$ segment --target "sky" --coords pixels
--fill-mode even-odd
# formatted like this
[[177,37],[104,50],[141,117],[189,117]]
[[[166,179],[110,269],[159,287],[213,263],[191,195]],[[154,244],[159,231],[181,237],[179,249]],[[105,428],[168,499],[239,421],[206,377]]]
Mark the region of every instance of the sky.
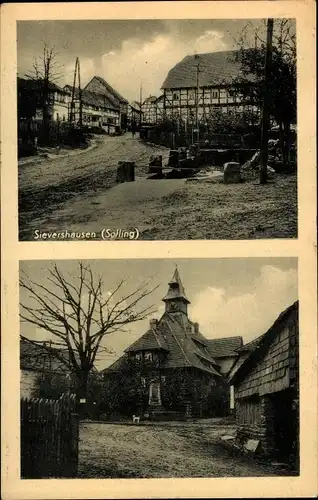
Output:
[[[297,258],[227,258],[225,259],[141,259],[99,260],[83,261],[85,265],[89,263],[94,275],[103,277],[105,297],[112,292],[122,279],[126,280],[123,290],[125,295],[135,289],[145,281],[149,282],[149,289],[157,288],[141,303],[141,307],[154,306],[154,312],[147,319],[130,325],[128,333],[118,332],[106,336],[103,345],[112,351],[112,354],[102,353],[96,366],[99,370],[105,368],[117,359],[127,347],[147,331],[150,317],[160,318],[164,310],[162,299],[168,290],[168,284],[177,265],[188,298],[191,303],[189,307],[189,318],[199,323],[201,332],[208,338],[217,338],[241,335],[245,343],[266,332],[282,311],[298,299]],[[36,282],[47,286],[48,268],[52,265],[52,261],[21,261],[19,271],[25,273]],[[38,340],[46,340],[50,338],[47,333],[28,323],[21,323],[21,333],[26,337]],[[78,262],[71,260],[65,261],[57,261],[59,269],[72,283],[77,278]],[[28,292],[20,289],[20,301],[27,305],[31,304]],[[52,291],[56,292],[53,286]]]
[[[205,20],[150,20],[86,21],[19,21],[17,27],[17,70],[20,77],[29,74],[35,58],[41,56],[45,43],[50,48],[54,48],[56,55],[56,68],[61,77],[57,83],[62,86],[66,84],[72,84],[76,57],[80,57],[81,79],[82,87],[94,76],[101,76],[127,99],[131,101],[140,99],[140,86],[142,85],[143,100],[150,95],[160,96],[160,89],[170,69],[187,55],[191,54],[229,50],[236,48],[235,40],[244,27],[249,23],[249,19],[229,20]],[[253,26],[263,26],[263,20],[253,20]],[[250,28],[248,34],[250,42],[253,38]]]

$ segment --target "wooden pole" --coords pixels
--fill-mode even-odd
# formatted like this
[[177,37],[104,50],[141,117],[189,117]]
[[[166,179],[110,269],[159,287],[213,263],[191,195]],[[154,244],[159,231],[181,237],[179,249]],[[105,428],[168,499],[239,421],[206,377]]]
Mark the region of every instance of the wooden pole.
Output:
[[82,126],[82,91],[81,86],[80,67],[80,62],[78,57],[77,60],[78,76],[79,94],[79,124],[81,128]]
[[199,149],[200,134],[199,131],[199,71],[200,73],[199,64],[199,60],[196,67],[196,123],[197,133],[198,151]]
[[262,109],[261,135],[260,156],[260,184],[266,184],[267,180],[268,147],[268,143],[269,127],[270,123],[269,116],[270,92],[269,88],[271,75],[272,63],[272,50],[273,28],[273,19],[269,18],[267,22],[267,36],[265,60],[264,77],[263,102]]
[[142,121],[142,84],[141,82],[140,89],[140,110],[139,127],[141,127]]

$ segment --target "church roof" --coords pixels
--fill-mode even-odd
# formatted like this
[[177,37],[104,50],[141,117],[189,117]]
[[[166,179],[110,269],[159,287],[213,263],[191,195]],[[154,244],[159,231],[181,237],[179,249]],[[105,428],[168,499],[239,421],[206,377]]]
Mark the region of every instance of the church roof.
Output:
[[[150,327],[146,333],[125,350],[125,354],[103,372],[109,371],[113,372],[125,370],[127,366],[126,362],[131,353],[143,351],[159,350],[165,351],[165,355],[159,364],[162,369],[186,368],[195,368],[209,373],[215,376],[221,376],[218,370],[218,364],[212,356],[208,348],[208,340],[200,333],[198,324],[190,321],[187,314],[183,311],[179,311],[170,312],[168,307],[160,319],[150,321]],[[177,267],[169,284],[169,289],[167,294],[163,300],[168,301],[178,299],[189,303]]]
[[169,283],[169,287],[167,295],[161,300],[166,301],[172,299],[180,298],[187,302],[188,303],[190,303],[186,296],[184,286],[183,286],[177,267],[170,282]]
[[159,326],[157,329],[151,328],[141,337],[125,350],[125,352],[136,352],[146,350],[161,349],[169,351],[165,339],[162,335],[161,336]]
[[155,330],[149,330],[125,351],[126,353],[114,363],[104,371],[121,371],[126,365],[127,356],[130,352],[134,352],[142,350],[157,350],[162,349],[166,351],[166,355],[161,364],[161,368],[165,369],[192,367],[210,373],[211,375],[220,376],[217,363],[213,358],[204,344],[203,335],[199,333],[193,334],[193,324],[184,313],[175,313],[171,314],[166,311],[157,323]]
[[[241,64],[237,59],[238,51],[232,50],[226,51],[189,55],[185,57],[170,70],[161,88],[164,89],[189,88],[193,88],[197,86],[197,66],[199,62],[199,77],[200,87],[207,87],[221,85],[231,85],[241,73]],[[246,77],[251,82],[255,80],[252,74]]]

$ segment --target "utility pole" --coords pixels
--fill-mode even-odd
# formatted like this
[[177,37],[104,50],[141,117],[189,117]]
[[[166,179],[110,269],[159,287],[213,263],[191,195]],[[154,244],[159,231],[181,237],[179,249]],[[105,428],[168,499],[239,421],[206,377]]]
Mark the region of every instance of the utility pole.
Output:
[[76,113],[75,105],[76,93],[76,76],[78,79],[78,88],[79,110],[79,118],[78,122],[81,127],[82,125],[82,91],[81,87],[80,70],[80,62],[78,57],[77,56],[75,64],[74,75],[72,91],[72,95],[70,109],[70,122],[71,122],[75,121]]
[[199,125],[199,80],[200,66],[199,57],[197,54],[195,57],[198,61],[196,67],[196,123],[197,135],[198,151],[200,148],[200,146],[199,142],[200,140]]
[[269,126],[270,124],[269,116],[270,94],[270,82],[272,66],[272,54],[273,48],[272,44],[273,34],[273,18],[269,18],[267,21],[267,36],[265,60],[264,75],[263,101],[262,108],[261,134],[260,155],[260,184],[266,184],[267,180],[268,147]]
[[140,119],[139,126],[141,129],[142,117],[142,83],[141,81],[140,88]]

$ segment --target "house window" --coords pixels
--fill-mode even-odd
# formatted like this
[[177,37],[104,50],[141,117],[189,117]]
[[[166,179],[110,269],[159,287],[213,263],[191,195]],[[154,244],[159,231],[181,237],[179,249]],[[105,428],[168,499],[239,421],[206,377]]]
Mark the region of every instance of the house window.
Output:
[[189,100],[194,100],[195,98],[195,92],[193,91],[189,91],[189,92],[188,96]]
[[179,98],[179,94],[177,93],[173,93],[173,100],[178,100]]
[[137,360],[141,360],[141,353],[136,353],[135,358]]
[[218,99],[219,95],[219,91],[217,90],[212,90],[212,99]]
[[161,376],[161,380],[164,384],[166,381],[166,376]]
[[150,352],[146,352],[144,356],[144,359],[147,361],[152,361],[153,357],[152,359],[152,353]]
[[141,383],[142,387],[146,387],[146,379],[143,377],[141,377]]

